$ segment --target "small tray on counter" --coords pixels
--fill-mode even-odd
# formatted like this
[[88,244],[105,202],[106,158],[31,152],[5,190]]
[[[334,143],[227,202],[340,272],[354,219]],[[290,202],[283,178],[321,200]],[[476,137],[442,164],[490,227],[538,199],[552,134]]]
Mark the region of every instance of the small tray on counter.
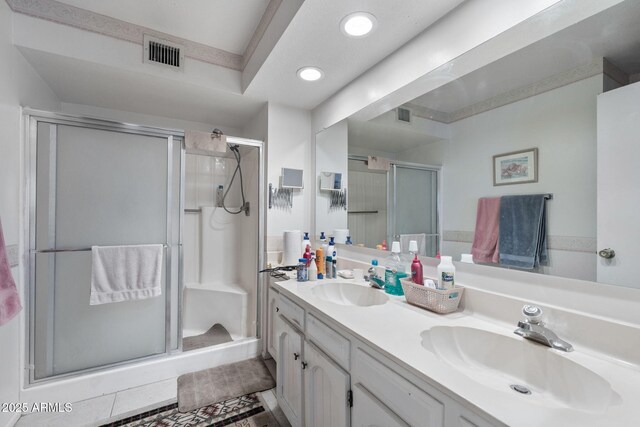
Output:
[[446,314],[456,311],[460,302],[462,295],[464,291],[464,287],[456,286],[452,289],[445,290],[435,289],[426,286],[414,284],[410,279],[402,279],[400,280],[407,302],[411,304],[441,314]]

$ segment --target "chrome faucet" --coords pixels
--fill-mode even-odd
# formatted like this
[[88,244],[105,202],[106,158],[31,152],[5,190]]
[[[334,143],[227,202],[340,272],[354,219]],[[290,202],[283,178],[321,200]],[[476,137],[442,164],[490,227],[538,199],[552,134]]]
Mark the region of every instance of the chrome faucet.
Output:
[[561,339],[552,331],[543,325],[545,324],[541,322],[542,315],[542,311],[539,307],[532,305],[525,305],[522,310],[525,317],[524,321],[518,321],[518,328],[514,332],[514,333],[523,337],[562,351],[569,352],[573,351],[573,346],[567,342]]
[[367,274],[365,278],[369,283],[370,286],[379,289],[384,289],[384,280],[378,275],[376,267],[377,266],[377,262],[368,269]]

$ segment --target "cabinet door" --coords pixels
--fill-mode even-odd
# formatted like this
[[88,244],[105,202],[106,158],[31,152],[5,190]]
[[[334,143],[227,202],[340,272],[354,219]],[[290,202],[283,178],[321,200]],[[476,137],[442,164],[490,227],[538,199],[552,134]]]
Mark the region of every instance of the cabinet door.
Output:
[[350,375],[314,345],[305,340],[304,345],[304,364],[303,362],[305,389],[305,418],[307,427],[327,427],[340,426],[348,427],[350,423],[350,404],[349,400],[350,382]]
[[267,331],[267,350],[272,357],[277,361],[278,353],[278,311],[279,293],[270,287],[268,293]]
[[356,384],[353,389],[353,398],[352,419],[354,427],[408,427],[409,425],[404,422],[395,414],[360,384]]
[[302,394],[303,390],[302,381],[302,335],[295,329],[291,325],[288,321],[279,315],[279,325],[278,340],[279,348],[277,362],[277,386],[276,391],[278,403],[287,417],[293,427],[303,426],[302,408],[303,400]]

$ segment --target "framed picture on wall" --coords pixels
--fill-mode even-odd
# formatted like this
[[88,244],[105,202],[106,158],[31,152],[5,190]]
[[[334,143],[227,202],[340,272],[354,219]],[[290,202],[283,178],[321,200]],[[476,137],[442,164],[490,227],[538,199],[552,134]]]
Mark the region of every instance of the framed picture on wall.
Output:
[[530,149],[506,153],[493,156],[493,186],[516,184],[531,183],[538,181],[538,148],[532,148]]

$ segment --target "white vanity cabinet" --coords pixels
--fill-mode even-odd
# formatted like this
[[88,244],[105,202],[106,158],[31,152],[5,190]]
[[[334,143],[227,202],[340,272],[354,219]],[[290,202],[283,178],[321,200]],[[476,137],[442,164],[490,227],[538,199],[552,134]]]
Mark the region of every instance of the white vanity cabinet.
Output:
[[297,427],[303,425],[303,373],[302,360],[303,338],[301,333],[287,320],[283,316],[278,316],[278,341],[279,347],[277,361],[277,379],[276,396],[279,404],[292,426]]
[[277,336],[276,349],[269,349],[270,353],[277,352],[277,396],[279,403],[292,426],[325,427],[371,427],[375,426],[394,427],[414,426],[435,427],[487,427],[504,425],[488,422],[485,414],[477,413],[450,395],[432,386],[426,381],[390,359],[377,349],[365,343],[315,308],[283,290],[277,296],[269,294],[270,311],[272,302],[277,300],[278,311],[271,313],[273,317],[273,333]]
[[352,420],[354,426],[363,427],[385,426],[386,427],[408,427],[410,426],[380,401],[361,384],[358,383],[353,386],[353,397]]
[[279,302],[279,292],[277,292],[273,286],[269,286],[268,293],[267,320],[266,343],[267,347],[267,351],[277,362],[278,352],[278,341],[277,318],[279,310],[278,304]]
[[304,373],[305,395],[304,404],[306,427],[350,426],[350,406],[351,398],[350,391],[351,383],[349,374],[326,355],[312,343],[304,341],[304,360],[303,365]]
[[[350,343],[345,339],[314,318],[305,323],[305,311],[283,295],[278,298],[279,310],[275,316],[273,328],[277,336],[277,382],[276,395],[279,403],[292,426],[325,427],[350,426],[351,381],[349,373],[325,352],[320,347],[327,347],[340,354],[348,354],[348,349],[343,348]],[[302,331],[306,323],[312,325],[311,330],[316,334],[306,338]],[[328,342],[323,342],[323,337],[330,337]]]

